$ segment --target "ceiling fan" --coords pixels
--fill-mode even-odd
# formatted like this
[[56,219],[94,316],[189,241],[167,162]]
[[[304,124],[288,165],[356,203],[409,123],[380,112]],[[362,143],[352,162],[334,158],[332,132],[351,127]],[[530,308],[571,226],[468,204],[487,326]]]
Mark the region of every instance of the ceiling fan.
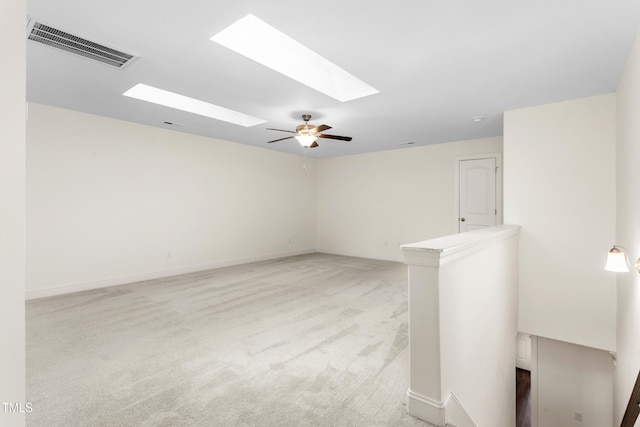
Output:
[[295,134],[295,135],[277,139],[267,142],[271,143],[288,139],[295,138],[304,148],[313,148],[318,147],[317,138],[322,138],[346,141],[352,141],[351,137],[332,135],[320,133],[331,128],[332,127],[324,124],[317,126],[307,123],[311,119],[311,115],[305,114],[301,116],[305,123],[297,126],[295,131],[267,128],[267,130],[272,130],[291,133]]

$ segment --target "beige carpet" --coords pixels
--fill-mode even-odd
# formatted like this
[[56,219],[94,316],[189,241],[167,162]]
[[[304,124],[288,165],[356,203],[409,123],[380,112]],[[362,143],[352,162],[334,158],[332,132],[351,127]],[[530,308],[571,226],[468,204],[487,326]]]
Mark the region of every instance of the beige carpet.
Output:
[[226,268],[27,302],[27,400],[34,406],[27,418],[27,426],[427,426],[407,413],[405,395],[408,385],[407,270],[404,264],[320,254],[315,254]]

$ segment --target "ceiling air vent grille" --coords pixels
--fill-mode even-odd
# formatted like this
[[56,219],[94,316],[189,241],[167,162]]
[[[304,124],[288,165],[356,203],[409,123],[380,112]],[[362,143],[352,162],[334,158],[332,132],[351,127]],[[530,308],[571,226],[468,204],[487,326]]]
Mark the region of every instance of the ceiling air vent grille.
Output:
[[134,56],[79,37],[37,22],[35,21],[27,39],[40,43],[91,59],[113,66],[117,68],[121,68],[135,58]]

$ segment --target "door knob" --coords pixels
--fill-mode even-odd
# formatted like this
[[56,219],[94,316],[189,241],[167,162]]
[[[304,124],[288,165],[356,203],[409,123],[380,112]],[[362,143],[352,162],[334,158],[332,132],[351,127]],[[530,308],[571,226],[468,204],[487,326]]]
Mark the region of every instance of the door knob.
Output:
[[460,219],[460,221],[465,222],[466,220],[464,217]]

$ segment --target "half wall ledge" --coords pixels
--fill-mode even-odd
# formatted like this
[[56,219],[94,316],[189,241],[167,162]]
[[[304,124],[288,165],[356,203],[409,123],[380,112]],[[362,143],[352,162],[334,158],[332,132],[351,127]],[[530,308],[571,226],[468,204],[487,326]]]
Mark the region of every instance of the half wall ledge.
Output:
[[424,266],[436,267],[481,250],[497,242],[518,236],[521,227],[517,225],[500,225],[493,227],[489,227],[482,229],[441,237],[420,242],[402,245],[403,256],[405,264],[426,265]]

